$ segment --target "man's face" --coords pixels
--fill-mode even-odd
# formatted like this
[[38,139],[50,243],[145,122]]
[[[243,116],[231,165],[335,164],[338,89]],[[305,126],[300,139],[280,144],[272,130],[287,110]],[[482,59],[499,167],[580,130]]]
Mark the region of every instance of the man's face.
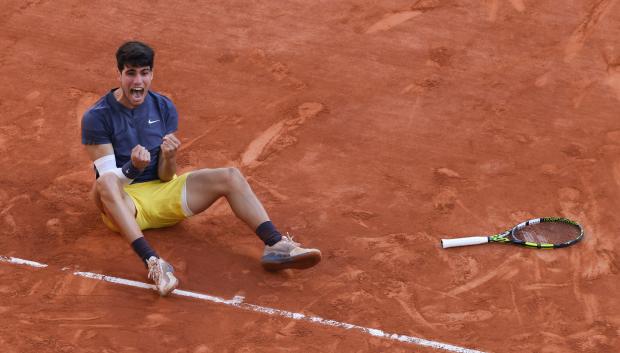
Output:
[[148,92],[153,76],[152,70],[149,66],[139,67],[125,66],[120,75],[120,83],[123,94],[122,103],[132,108],[136,107],[143,103]]

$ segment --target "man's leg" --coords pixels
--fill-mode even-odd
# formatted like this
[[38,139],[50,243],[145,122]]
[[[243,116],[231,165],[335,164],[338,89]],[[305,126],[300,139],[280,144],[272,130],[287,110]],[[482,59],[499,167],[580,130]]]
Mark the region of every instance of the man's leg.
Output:
[[94,200],[97,206],[117,227],[122,235],[131,243],[144,236],[138,225],[135,218],[136,212],[136,208],[131,198],[124,190],[119,178],[115,174],[108,173],[97,179],[93,192]]
[[270,220],[264,208],[239,170],[235,168],[221,168],[217,169],[204,169],[193,172],[187,177],[186,185],[188,206],[194,215],[205,210],[221,197],[226,198],[236,216],[249,226],[265,242],[265,251],[261,260],[264,267],[269,270],[277,270],[287,268],[307,268],[313,266],[319,262],[321,258],[320,250],[302,248],[289,237],[282,237]]
[[178,286],[178,280],[173,274],[173,267],[159,257],[146,240],[136,220],[136,207],[130,196],[125,192],[122,184],[117,176],[111,173],[107,173],[99,177],[96,182],[93,191],[94,200],[97,206],[116,226],[124,237],[130,242],[133,249],[142,259],[149,270],[149,276],[155,283],[158,290],[161,295],[166,295]]
[[264,208],[241,173],[235,168],[219,168],[217,169],[203,169],[190,173],[187,178],[187,204],[191,211],[195,214],[201,213],[208,208],[217,200],[221,197],[226,197],[235,215],[249,226],[253,230],[263,223],[270,220]]

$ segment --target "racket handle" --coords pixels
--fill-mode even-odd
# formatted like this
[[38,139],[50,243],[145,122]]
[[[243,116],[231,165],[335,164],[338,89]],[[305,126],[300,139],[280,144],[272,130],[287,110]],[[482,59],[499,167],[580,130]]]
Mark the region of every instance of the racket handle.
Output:
[[483,236],[477,236],[475,237],[468,237],[449,239],[441,239],[441,243],[443,248],[457,247],[464,246],[482,244],[488,243],[490,238]]

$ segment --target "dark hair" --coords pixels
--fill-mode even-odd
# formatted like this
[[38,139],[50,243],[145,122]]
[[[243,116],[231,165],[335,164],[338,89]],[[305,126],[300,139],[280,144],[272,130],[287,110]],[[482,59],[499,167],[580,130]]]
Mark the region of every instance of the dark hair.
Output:
[[136,41],[128,41],[121,45],[117,50],[116,55],[118,69],[121,73],[125,66],[140,67],[148,66],[153,70],[154,60],[154,50],[144,43]]

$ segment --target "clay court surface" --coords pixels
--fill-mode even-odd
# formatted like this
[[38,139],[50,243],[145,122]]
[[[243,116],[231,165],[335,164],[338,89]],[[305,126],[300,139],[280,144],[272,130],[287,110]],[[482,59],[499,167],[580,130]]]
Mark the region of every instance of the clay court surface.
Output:
[[[223,203],[170,229],[146,231],[147,240],[176,267],[182,289],[228,299],[243,295],[245,302],[487,352],[616,352],[620,350],[619,252],[620,144],[620,0],[549,1],[513,0],[461,1],[269,1],[108,2],[4,0],[0,20],[0,254],[49,264],[45,269],[0,262],[0,352],[448,352],[373,336],[359,331],[315,324],[180,296],[161,298],[152,291],[73,276],[83,270],[147,283],[146,270],[125,240],[106,229],[88,195],[95,176],[79,139],[81,113],[118,82],[114,52],[126,40],[139,38],[157,50],[152,89],[170,96],[180,112],[180,172],[206,167],[236,166],[245,174],[275,223],[306,245],[320,248],[325,258],[317,267],[306,271],[264,272],[259,264],[263,244]],[[496,244],[441,250],[439,238],[499,232],[519,222],[541,216],[565,216],[583,223],[587,237],[574,247],[548,251]]]

